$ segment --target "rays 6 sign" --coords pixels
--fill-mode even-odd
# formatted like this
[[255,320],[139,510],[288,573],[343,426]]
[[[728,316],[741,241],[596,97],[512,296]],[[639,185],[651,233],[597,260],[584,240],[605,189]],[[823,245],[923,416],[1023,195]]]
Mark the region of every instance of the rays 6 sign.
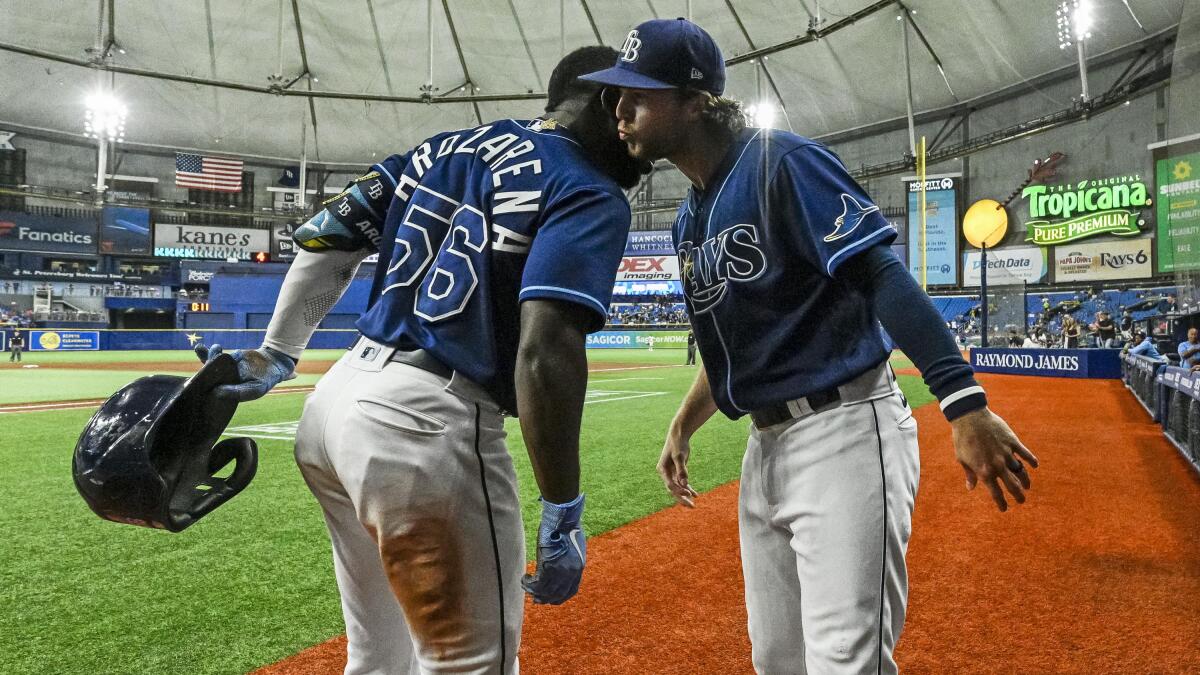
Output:
[[1071,244],[1055,247],[1055,280],[1059,282],[1145,278],[1152,274],[1151,257],[1152,238],[1141,238],[1132,240],[1114,240],[1088,244]]

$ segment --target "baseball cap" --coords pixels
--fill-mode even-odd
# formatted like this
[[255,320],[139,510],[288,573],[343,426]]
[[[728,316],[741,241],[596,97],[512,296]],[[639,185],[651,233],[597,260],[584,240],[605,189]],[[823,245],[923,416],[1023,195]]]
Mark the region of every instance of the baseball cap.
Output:
[[581,76],[580,79],[621,87],[645,89],[691,88],[706,91],[717,96],[723,94],[725,83],[725,71],[724,58],[712,37],[697,25],[683,18],[650,20],[642,23],[629,32],[622,47],[616,65],[604,70]]

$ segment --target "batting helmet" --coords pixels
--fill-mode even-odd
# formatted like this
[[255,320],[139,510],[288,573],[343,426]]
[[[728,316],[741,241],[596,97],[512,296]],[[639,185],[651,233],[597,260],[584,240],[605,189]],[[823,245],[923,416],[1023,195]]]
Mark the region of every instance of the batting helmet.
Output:
[[[118,391],[99,408],[81,434],[74,453],[72,470],[76,487],[91,509],[100,517],[118,522],[179,532],[236,495],[249,484],[257,468],[257,446],[250,438],[232,438],[216,443],[233,415],[238,404],[209,395],[216,386],[239,382],[236,363],[232,357],[223,354],[202,367],[192,378],[158,374],[138,379]],[[223,478],[215,476],[231,462],[236,462],[231,474]]]

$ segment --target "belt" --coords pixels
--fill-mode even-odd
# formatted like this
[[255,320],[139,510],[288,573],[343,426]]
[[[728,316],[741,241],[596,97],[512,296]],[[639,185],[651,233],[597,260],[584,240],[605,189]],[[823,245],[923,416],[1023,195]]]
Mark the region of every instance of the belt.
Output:
[[756,428],[761,430],[819,410],[835,403],[840,403],[841,395],[837,386],[805,397],[772,405],[750,412],[750,416]]
[[425,371],[449,380],[453,375],[453,370],[444,364],[429,352],[423,349],[407,350],[396,349],[390,357],[389,361],[405,364]]

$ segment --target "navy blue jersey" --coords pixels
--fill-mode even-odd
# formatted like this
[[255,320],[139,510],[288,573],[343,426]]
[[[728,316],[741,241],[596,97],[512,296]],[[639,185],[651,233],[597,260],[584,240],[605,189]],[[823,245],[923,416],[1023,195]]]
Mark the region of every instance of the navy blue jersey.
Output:
[[759,408],[814,393],[845,382],[887,359],[889,347],[864,295],[834,277],[839,265],[871,245],[890,242],[897,234],[833,153],[814,141],[787,132],[749,129],[739,135],[704,191],[692,189],[677,215],[673,231],[689,313],[716,403],[724,414],[735,418]]
[[394,187],[394,196],[387,211],[369,308],[356,324],[366,337],[393,346],[426,349],[450,367],[485,387],[506,409],[516,412],[514,374],[519,335],[519,301],[544,297],[580,304],[594,313],[593,331],[603,326],[631,220],[629,204],[618,185],[589,162],[577,140],[555,122],[502,120],[478,128],[442,133],[427,140],[409,154],[374,166]]

